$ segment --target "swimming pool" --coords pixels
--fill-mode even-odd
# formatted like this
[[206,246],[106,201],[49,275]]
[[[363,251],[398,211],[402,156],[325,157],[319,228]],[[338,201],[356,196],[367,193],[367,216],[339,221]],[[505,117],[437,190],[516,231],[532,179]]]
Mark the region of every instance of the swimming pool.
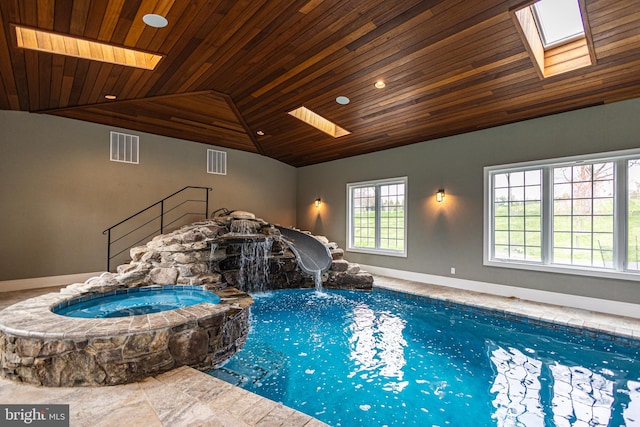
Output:
[[210,371],[212,375],[311,415],[332,426],[528,426],[640,426],[640,349],[523,323],[515,323],[470,311],[464,311],[393,296],[383,292],[368,293],[344,291],[285,290],[253,295],[255,300],[251,316],[251,329],[245,347],[220,368]]

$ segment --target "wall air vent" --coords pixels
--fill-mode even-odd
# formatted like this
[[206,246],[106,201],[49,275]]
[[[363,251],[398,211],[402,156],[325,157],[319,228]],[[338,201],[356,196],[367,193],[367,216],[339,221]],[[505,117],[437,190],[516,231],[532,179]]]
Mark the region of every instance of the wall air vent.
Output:
[[112,161],[136,164],[139,164],[139,136],[110,131],[110,160]]
[[227,152],[209,149],[207,151],[207,173],[213,174],[226,175],[227,171]]

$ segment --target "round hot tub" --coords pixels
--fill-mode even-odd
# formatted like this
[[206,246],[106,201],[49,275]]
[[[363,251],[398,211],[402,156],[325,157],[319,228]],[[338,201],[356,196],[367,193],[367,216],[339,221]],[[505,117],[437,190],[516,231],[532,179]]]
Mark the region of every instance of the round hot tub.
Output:
[[118,288],[95,293],[82,292],[73,287],[19,302],[0,311],[0,376],[14,381],[46,386],[96,386],[129,383],[185,365],[202,370],[209,370],[230,357],[244,344],[249,328],[249,308],[253,302],[251,296],[232,287],[209,290],[201,286],[167,286],[155,285],[141,288]]
[[62,303],[52,308],[54,313],[66,316],[80,318],[110,318],[149,314],[182,308],[202,303],[218,304],[220,300],[219,296],[200,287],[182,286],[150,286],[144,287],[118,290],[103,294],[95,294],[77,297]]

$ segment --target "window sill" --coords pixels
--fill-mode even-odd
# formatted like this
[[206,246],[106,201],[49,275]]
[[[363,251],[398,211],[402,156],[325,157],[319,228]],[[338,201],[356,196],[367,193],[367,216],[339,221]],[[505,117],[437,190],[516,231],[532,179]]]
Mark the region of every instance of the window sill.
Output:
[[506,268],[552,273],[603,278],[623,280],[640,281],[640,272],[607,270],[595,268],[584,268],[571,266],[555,265],[547,265],[535,263],[529,263],[521,261],[506,261],[485,260],[483,266]]
[[407,257],[406,251],[395,251],[375,249],[361,248],[354,248],[351,247],[347,248],[347,252],[363,253],[367,254],[387,256],[400,257]]

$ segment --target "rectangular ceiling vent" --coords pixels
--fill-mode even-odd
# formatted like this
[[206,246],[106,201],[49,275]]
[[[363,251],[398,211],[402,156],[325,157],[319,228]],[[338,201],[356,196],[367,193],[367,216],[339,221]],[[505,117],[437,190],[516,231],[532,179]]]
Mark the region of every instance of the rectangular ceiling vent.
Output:
[[209,149],[207,151],[207,173],[213,174],[226,175],[227,173],[227,152]]
[[135,164],[139,164],[139,136],[110,131],[110,160],[112,161],[130,163]]

